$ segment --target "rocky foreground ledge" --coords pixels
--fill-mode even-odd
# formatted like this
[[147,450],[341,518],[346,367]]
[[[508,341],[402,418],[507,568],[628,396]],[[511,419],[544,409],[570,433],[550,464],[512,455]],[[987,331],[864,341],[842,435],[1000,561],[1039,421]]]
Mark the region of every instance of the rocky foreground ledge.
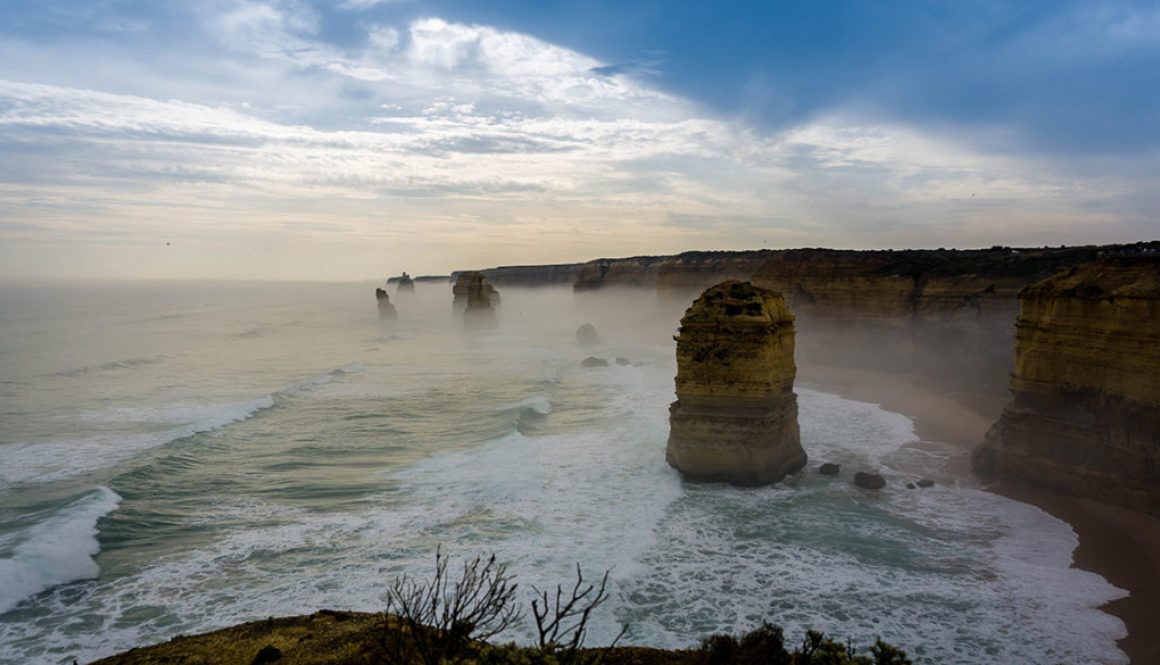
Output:
[[[135,649],[94,662],[90,665],[266,665],[390,665],[394,663],[385,646],[389,620],[387,614],[323,610],[309,615],[255,621],[196,636],[178,636],[165,643]],[[475,642],[474,656],[454,660],[465,665],[722,665],[733,663],[784,665],[914,665],[905,652],[879,640],[874,645],[858,648],[810,630],[803,639],[784,636],[781,629],[767,623],[752,631],[737,637],[719,634],[706,638],[699,649],[671,650],[630,646],[547,651],[534,647],[496,646]],[[787,644],[799,645],[789,650]]]
[[[382,640],[386,618],[386,614],[323,610],[310,615],[268,619],[238,625],[196,636],[178,636],[165,643],[138,648],[96,661],[91,665],[261,665],[267,663],[283,665],[382,665],[387,662]],[[603,664],[672,665],[689,662],[693,652],[636,647],[616,647],[609,649],[584,650],[594,654],[603,652]]]

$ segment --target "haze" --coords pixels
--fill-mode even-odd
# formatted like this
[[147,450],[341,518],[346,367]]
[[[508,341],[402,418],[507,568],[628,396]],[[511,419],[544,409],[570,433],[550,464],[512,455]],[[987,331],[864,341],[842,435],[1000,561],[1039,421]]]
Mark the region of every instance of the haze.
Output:
[[1160,154],[1160,8],[1150,2],[967,2],[933,8],[904,4],[732,3],[720,6],[689,2],[581,3],[341,0],[216,0],[176,3],[44,0],[0,5],[0,279],[364,279],[510,264],[540,264],[701,249],[826,246],[843,248],[1020,246],[1128,242],[1156,237]]

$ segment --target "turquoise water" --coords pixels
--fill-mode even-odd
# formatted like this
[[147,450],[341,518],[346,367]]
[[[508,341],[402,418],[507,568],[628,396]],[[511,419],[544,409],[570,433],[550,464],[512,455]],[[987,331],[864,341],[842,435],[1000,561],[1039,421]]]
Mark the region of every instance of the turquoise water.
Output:
[[[879,635],[927,663],[1124,663],[1114,643],[1124,626],[1097,607],[1123,593],[1098,576],[1069,567],[1077,539],[1069,526],[1032,507],[981,491],[963,480],[916,492],[902,488],[908,479],[936,474],[946,455],[936,443],[917,448],[910,420],[877,407],[798,387],[803,442],[812,460],[878,470],[891,482],[888,491],[869,493],[811,471],[763,490],[686,484],[663,462],[668,404],[673,398],[675,317],[641,293],[627,304],[615,296],[574,299],[568,289],[504,290],[500,330],[467,335],[453,318],[449,285],[421,283],[413,296],[391,293],[401,319],[388,325],[377,320],[372,284],[163,284],[3,287],[0,299],[0,663],[69,663],[248,620],[329,608],[379,611],[387,583],[402,572],[424,576],[440,543],[455,559],[492,551],[509,564],[525,592],[569,581],[578,562],[593,576],[610,569],[612,599],[597,620],[589,642],[605,642],[627,623],[626,643],[686,648],[710,632],[747,630],[768,618],[797,635],[809,626],[865,645]],[[605,340],[596,349],[580,349],[573,333],[590,320]],[[631,364],[584,370],[579,362],[588,355],[629,358]]]

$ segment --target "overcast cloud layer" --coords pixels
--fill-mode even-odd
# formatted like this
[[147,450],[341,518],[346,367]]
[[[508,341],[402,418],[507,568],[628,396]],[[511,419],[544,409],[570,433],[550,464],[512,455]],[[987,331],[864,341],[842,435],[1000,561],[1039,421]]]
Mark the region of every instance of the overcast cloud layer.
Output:
[[[1123,3],[1078,3],[1027,17],[991,12],[1003,35],[987,33],[986,15],[961,27],[910,21],[906,30],[926,30],[908,55],[856,33],[834,36],[830,54],[814,45],[772,53],[732,16],[700,21],[704,31],[732,29],[738,34],[732,58],[720,53],[730,35],[676,52],[674,42],[689,29],[646,32],[639,7],[606,10],[606,32],[591,15],[538,10],[486,14],[451,3],[344,1],[326,3],[213,0],[187,3],[47,2],[0,9],[0,278],[377,278],[398,272],[445,273],[453,269],[706,249],[782,247],[964,247],[1133,241],[1157,238],[1157,86],[1135,70],[1160,72],[1160,9]],[[670,23],[684,11],[693,26],[700,14],[673,3]],[[938,37],[940,57],[923,57]],[[855,46],[880,57],[859,59]],[[753,22],[778,19],[759,12]]]

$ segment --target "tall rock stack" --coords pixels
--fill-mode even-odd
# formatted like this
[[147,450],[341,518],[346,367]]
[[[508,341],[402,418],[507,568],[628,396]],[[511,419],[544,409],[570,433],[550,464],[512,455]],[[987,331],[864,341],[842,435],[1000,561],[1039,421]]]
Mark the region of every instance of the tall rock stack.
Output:
[[499,327],[494,305],[498,303],[498,293],[487,281],[482,272],[470,271],[460,274],[453,288],[453,306],[456,312],[463,312],[465,329],[472,330],[493,329]]
[[677,339],[676,401],[670,406],[670,433],[666,454],[667,462],[691,480],[725,481],[741,485],[756,485],[776,482],[804,466],[807,457],[800,443],[796,397],[792,387],[796,372],[794,357],[794,318],[781,294],[745,282],[727,281],[706,290],[685,313]]
[[1015,370],[1010,381],[1011,400],[972,458],[980,473],[1003,476],[1160,515],[1160,254],[1116,258],[1078,266],[1028,287],[1020,294],[1021,312],[1017,322]]
[[396,309],[389,299],[388,293],[383,288],[376,288],[376,297],[379,315],[380,320],[392,320],[397,319],[397,313]]

